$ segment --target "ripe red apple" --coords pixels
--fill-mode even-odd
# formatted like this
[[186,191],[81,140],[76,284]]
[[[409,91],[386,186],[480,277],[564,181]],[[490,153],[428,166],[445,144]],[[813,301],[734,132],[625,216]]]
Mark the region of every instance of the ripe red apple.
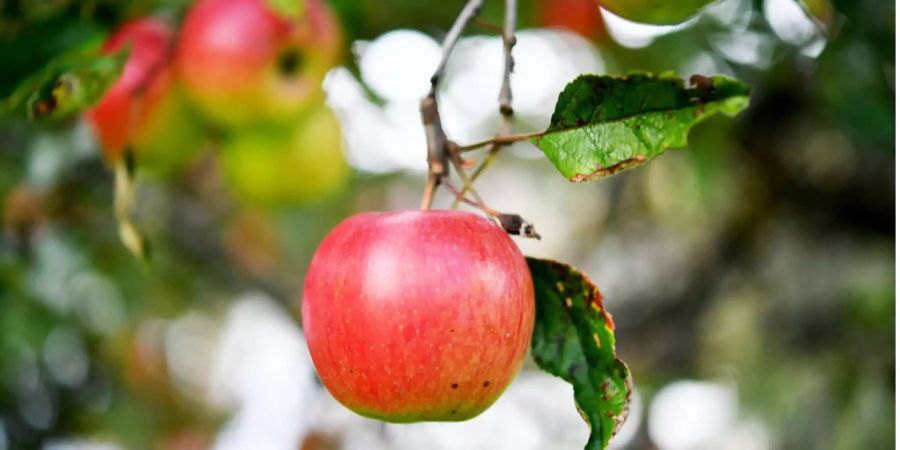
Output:
[[267,6],[265,0],[200,0],[189,12],[182,26],[176,57],[179,75],[183,81],[190,98],[209,119],[222,125],[232,127],[265,121],[289,122],[307,106],[321,103],[321,84],[326,72],[339,61],[341,37],[337,21],[321,0],[294,0],[305,3],[301,19],[292,20],[278,14]]
[[109,160],[119,158],[126,147],[131,146],[138,158],[140,165],[164,171],[176,166],[191,156],[202,144],[203,135],[202,130],[188,110],[174,81],[174,73],[169,51],[173,32],[167,24],[153,18],[143,18],[124,24],[105,42],[101,50],[107,54],[119,51],[128,46],[130,52],[122,73],[95,106],[87,112],[87,119],[97,135],[105,155]]
[[510,383],[522,365],[530,341],[534,318],[534,294],[529,270],[519,249],[500,227],[474,214],[458,211],[428,210],[385,213],[360,213],[340,223],[319,245],[308,270],[303,293],[302,319],[309,350],[318,373],[325,386],[337,400],[358,414],[391,422],[436,421],[457,421],[472,418],[490,406]]

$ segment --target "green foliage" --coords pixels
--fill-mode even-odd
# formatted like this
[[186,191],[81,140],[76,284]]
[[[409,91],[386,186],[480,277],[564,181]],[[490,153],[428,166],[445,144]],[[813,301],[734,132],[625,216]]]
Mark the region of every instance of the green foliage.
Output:
[[600,5],[606,9],[626,19],[638,22],[656,24],[674,24],[682,22],[693,16],[703,7],[714,2],[716,0],[599,0]]
[[591,75],[582,75],[569,84],[560,95],[549,127],[546,132],[532,140],[564,176],[573,182],[586,181],[614,174],[644,163],[668,149],[686,145],[688,132],[691,127],[718,112],[733,116],[748,105],[749,89],[741,82],[722,76],[705,77],[697,75],[691,77],[692,87],[685,87],[684,80],[669,72],[659,75],[635,73],[623,77]]
[[630,374],[625,364],[616,358],[613,320],[605,311],[599,289],[586,277],[571,266],[548,260],[527,258],[534,282],[536,302],[536,318],[532,341],[532,356],[540,368],[572,384],[577,408],[592,430],[584,450],[604,449],[627,416],[631,394]]
[[54,118],[61,118],[70,116],[80,112],[96,103],[119,76],[127,60],[129,53],[127,49],[108,55],[97,55],[95,51],[78,51],[64,54],[47,63],[45,67],[22,83],[5,101],[3,107],[4,112],[19,115],[24,115],[31,119]]

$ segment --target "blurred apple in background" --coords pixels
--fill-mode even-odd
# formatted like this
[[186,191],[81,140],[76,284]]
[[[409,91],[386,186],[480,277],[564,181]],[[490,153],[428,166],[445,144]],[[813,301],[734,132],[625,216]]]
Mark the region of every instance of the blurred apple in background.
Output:
[[271,9],[264,0],[200,0],[189,12],[181,29],[176,59],[178,72],[185,85],[190,98],[209,120],[230,128],[263,122],[293,123],[303,110],[322,103],[321,83],[327,71],[338,62],[341,52],[341,35],[338,23],[329,9],[319,0],[295,0],[302,2],[299,17],[292,19]]
[[590,39],[600,37],[603,33],[603,23],[598,4],[595,0],[540,0],[537,7],[539,23],[542,27],[567,29]]
[[319,105],[316,109],[299,118],[294,127],[256,127],[230,136],[223,144],[220,159],[223,173],[228,186],[239,201],[255,205],[274,206],[313,201],[337,193],[345,184],[351,172],[344,159],[340,126],[334,114],[325,106]]
[[103,44],[102,51],[107,54],[124,50],[130,52],[121,76],[109,89],[99,103],[87,113],[87,118],[98,137],[105,156],[111,160],[122,157],[124,150],[129,147],[134,151],[140,167],[146,167],[156,172],[167,172],[177,167],[191,157],[203,145],[203,131],[187,107],[176,84],[170,56],[173,34],[172,30],[165,22],[152,18],[143,18],[124,24]]

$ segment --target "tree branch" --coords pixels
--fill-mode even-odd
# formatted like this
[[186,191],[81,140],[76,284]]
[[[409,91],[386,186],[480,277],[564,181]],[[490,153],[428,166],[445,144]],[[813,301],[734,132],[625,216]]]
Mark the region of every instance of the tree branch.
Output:
[[506,0],[505,5],[505,14],[503,35],[504,70],[501,88],[498,100],[499,104],[499,108],[502,120],[500,135],[505,135],[511,133],[513,109],[512,107],[511,76],[514,67],[514,63],[512,55],[512,49],[516,43],[515,31],[516,25],[517,0]]
[[449,149],[447,137],[442,126],[436,95],[438,85],[445,71],[448,60],[465,27],[479,12],[484,0],[469,0],[445,37],[442,46],[442,57],[431,79],[431,86],[427,95],[420,104],[420,110],[427,143],[429,172],[420,207],[427,210],[431,207],[436,190],[448,173],[448,165]]
[[434,97],[441,77],[445,70],[448,61],[454,47],[459,40],[466,25],[478,15],[483,4],[484,0],[469,0],[446,35],[442,44],[442,57],[431,79],[431,89],[429,93],[429,97]]
[[[494,160],[502,145],[516,141],[505,142],[501,140],[512,132],[513,116],[511,82],[511,75],[514,68],[514,61],[512,55],[512,50],[516,43],[515,30],[516,26],[517,0],[505,0],[505,10],[503,32],[503,51],[504,69],[500,92],[498,98],[499,110],[501,117],[501,123],[497,134],[493,140],[471,148],[463,147],[458,147],[459,151],[471,150],[490,144],[491,146],[488,154],[474,172],[469,183],[463,186],[462,195],[472,189],[472,184],[477,178]],[[454,202],[454,207],[458,205],[458,200]]]

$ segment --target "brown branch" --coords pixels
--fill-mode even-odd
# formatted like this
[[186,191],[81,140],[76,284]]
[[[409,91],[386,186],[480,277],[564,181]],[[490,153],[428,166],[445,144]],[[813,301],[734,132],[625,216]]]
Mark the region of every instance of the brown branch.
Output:
[[[540,239],[533,226],[516,214],[501,213],[487,206],[475,190],[473,185],[474,177],[469,177],[461,154],[463,150],[456,144],[448,140],[441,122],[436,93],[451,53],[466,25],[475,19],[484,0],[469,0],[454,23],[444,40],[442,47],[442,57],[431,79],[431,86],[427,96],[421,101],[420,108],[428,151],[429,172],[420,207],[427,210],[431,207],[437,187],[443,184],[455,195],[454,207],[463,202],[478,208],[498,223],[507,233],[527,237]],[[512,128],[512,97],[510,79],[513,68],[512,49],[515,44],[515,22],[517,5],[516,0],[506,0],[505,18],[503,31],[504,53],[504,74],[498,100],[501,117],[501,126],[497,136],[490,143],[492,151],[475,173],[475,177],[481,173],[502,145],[526,139],[533,136],[528,135],[508,136]],[[464,185],[462,191],[457,190],[449,180],[448,163],[452,164]],[[466,192],[471,192],[474,199],[466,198]],[[473,148],[479,148],[488,144],[482,144]]]
[[513,109],[512,106],[511,75],[514,69],[514,61],[512,55],[512,50],[516,43],[515,31],[516,25],[517,0],[506,0],[505,9],[505,15],[503,35],[504,70],[501,88],[498,100],[499,104],[499,108],[502,120],[500,135],[505,135],[511,133]]
[[420,205],[421,209],[430,209],[437,187],[448,173],[448,141],[442,126],[436,98],[432,92],[422,100],[420,108],[424,130],[426,135],[428,170],[428,179]]
[[420,205],[420,209],[425,210],[430,209],[432,205],[433,201],[437,188],[441,183],[441,178],[438,177],[429,173],[423,193],[423,196]]
[[442,57],[431,79],[431,89],[429,93],[429,97],[434,97],[439,82],[446,68],[447,63],[454,47],[459,40],[462,32],[467,24],[475,18],[479,13],[484,0],[469,0],[462,10],[444,39],[442,45]]
[[[513,124],[512,120],[514,111],[512,105],[511,75],[514,68],[514,61],[512,55],[512,50],[516,43],[515,30],[516,26],[517,0],[505,0],[505,8],[503,32],[503,52],[504,68],[500,92],[498,98],[499,110],[501,117],[501,123],[497,134],[493,140],[470,148],[460,147],[459,151],[473,150],[490,144],[489,153],[474,172],[469,183],[463,187],[463,194],[472,189],[472,184],[494,160],[502,145],[507,143],[503,139],[511,133]],[[508,141],[511,143],[516,141]],[[454,205],[458,204],[458,200]]]
[[484,0],[469,0],[446,35],[442,45],[442,57],[431,79],[431,86],[427,95],[420,104],[420,110],[425,133],[428,152],[428,178],[420,205],[421,209],[429,209],[432,204],[436,189],[446,177],[448,173],[448,160],[450,152],[447,138],[442,125],[436,95],[437,88],[445,71],[448,60],[466,25],[477,16]]

